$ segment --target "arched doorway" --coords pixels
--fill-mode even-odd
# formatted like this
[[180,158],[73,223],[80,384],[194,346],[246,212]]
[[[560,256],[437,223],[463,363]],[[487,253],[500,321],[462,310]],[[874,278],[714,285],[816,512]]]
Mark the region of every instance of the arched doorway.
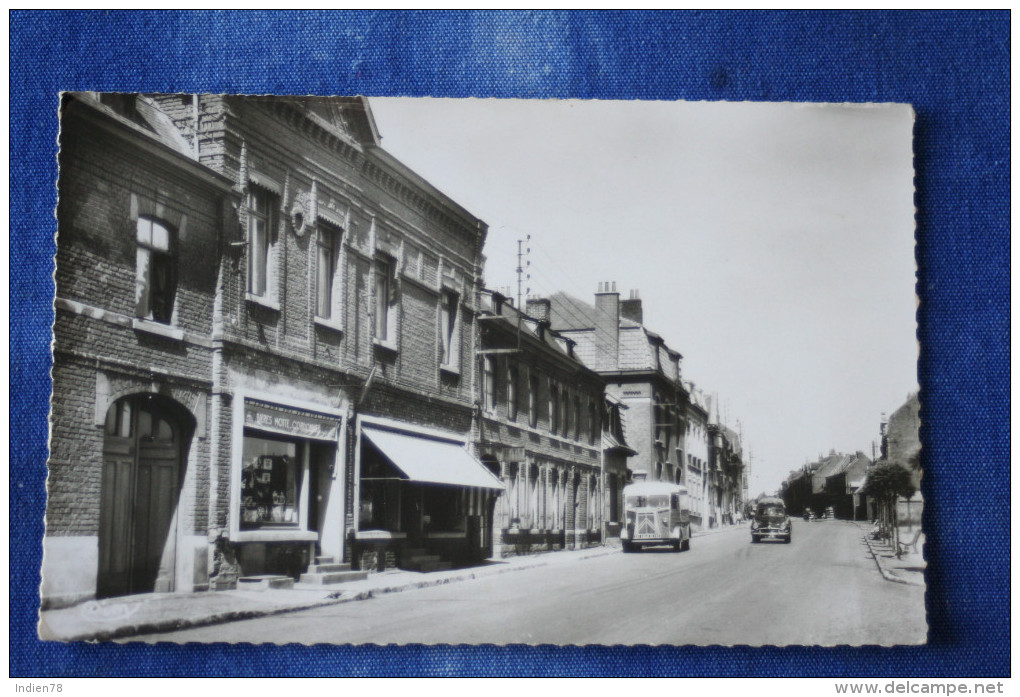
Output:
[[151,393],[121,398],[110,407],[106,418],[102,475],[97,596],[102,597],[157,591],[173,591],[176,552],[174,529],[185,459],[194,422],[184,409],[169,399]]

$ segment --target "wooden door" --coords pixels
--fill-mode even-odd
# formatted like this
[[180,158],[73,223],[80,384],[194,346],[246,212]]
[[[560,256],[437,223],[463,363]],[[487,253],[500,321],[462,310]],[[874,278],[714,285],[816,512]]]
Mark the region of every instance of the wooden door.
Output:
[[183,448],[182,428],[171,407],[157,398],[142,396],[122,400],[112,407],[105,437],[100,520],[100,563],[97,593],[100,597],[157,591],[172,591],[176,550],[174,528],[175,516],[180,490],[180,477]]

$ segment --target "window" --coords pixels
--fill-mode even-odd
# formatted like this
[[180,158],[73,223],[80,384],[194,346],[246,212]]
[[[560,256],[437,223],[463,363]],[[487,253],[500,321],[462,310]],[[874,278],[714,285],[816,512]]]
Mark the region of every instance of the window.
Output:
[[559,390],[556,384],[550,381],[549,396],[550,430],[554,434],[558,431],[559,427],[560,410],[559,403]]
[[561,509],[561,489],[558,474],[554,475],[552,490],[553,507],[552,516],[552,529],[560,529],[562,520]]
[[596,439],[600,432],[596,407],[594,401],[589,401],[588,410],[588,424],[589,428],[588,433],[588,441],[590,445],[594,445],[596,443]]
[[485,408],[490,411],[494,411],[496,407],[495,382],[496,367],[495,364],[495,358],[491,356],[485,356],[483,359],[483,381],[485,404]]
[[458,316],[459,312],[459,297],[457,293],[450,291],[443,291],[441,301],[441,365],[448,368],[456,368],[459,363],[459,337],[458,333],[459,327]]
[[261,299],[270,299],[272,294],[273,274],[276,241],[275,232],[275,195],[252,185],[248,195],[248,293]]
[[530,521],[528,525],[531,529],[540,527],[539,516],[539,465],[533,464],[527,468],[527,513]]
[[570,428],[570,420],[569,397],[566,389],[565,388],[561,391],[560,398],[560,404],[562,412],[560,419],[560,425],[562,436],[569,436]]
[[428,528],[429,532],[464,532],[466,527],[466,519],[464,499],[467,494],[466,490],[456,487],[427,486],[421,488],[423,514],[429,518]]
[[299,444],[293,441],[271,439],[245,435],[243,445],[243,465],[241,481],[241,528],[274,527],[297,527],[300,522],[298,507],[299,467]]
[[663,428],[663,415],[659,397],[655,394],[654,399],[653,415],[654,423],[654,440],[661,444],[663,440],[663,436],[662,432]]
[[327,224],[320,224],[317,239],[316,294],[316,315],[321,318],[330,320],[339,318],[334,313],[336,303],[334,301],[336,285],[338,251],[342,233],[341,230]]
[[529,415],[529,425],[536,428],[538,421],[538,401],[540,385],[538,375],[532,372],[529,377],[528,407]]
[[175,261],[173,232],[162,220],[146,217],[138,217],[136,233],[137,248],[136,257],[136,312],[139,317],[166,324],[171,322],[173,312],[176,289],[176,265]]
[[575,395],[573,403],[573,424],[574,432],[573,434],[574,440],[580,440],[581,438],[582,425],[581,420],[581,401],[579,395]]
[[375,339],[392,345],[396,343],[395,319],[396,287],[394,276],[395,261],[388,257],[377,257],[375,261]]
[[518,413],[518,393],[517,389],[518,373],[516,366],[508,366],[507,375],[507,398],[508,418],[513,421],[517,419]]

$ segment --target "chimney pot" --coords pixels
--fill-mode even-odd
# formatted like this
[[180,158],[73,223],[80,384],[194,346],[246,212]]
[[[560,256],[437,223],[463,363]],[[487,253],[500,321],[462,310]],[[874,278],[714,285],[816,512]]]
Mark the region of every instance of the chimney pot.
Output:
[[639,324],[643,324],[643,313],[642,302],[638,295],[638,291],[632,288],[629,299],[621,301],[620,306],[620,313],[621,317],[631,320]]

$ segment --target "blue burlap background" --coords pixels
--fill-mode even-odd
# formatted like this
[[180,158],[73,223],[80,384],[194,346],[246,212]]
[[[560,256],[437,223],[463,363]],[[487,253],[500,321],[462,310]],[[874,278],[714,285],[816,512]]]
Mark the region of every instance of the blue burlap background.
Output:
[[[235,675],[749,675],[930,676],[1009,675],[1009,576],[1009,333],[1009,13],[1003,12],[929,13],[401,13],[305,14],[16,12],[11,14],[11,233],[10,674],[20,676]],[[479,647],[376,647],[69,645],[39,642],[35,630],[43,524],[49,378],[58,91],[63,90],[470,96],[476,97],[908,102],[915,106],[921,361],[928,571],[929,646],[915,648]]]

